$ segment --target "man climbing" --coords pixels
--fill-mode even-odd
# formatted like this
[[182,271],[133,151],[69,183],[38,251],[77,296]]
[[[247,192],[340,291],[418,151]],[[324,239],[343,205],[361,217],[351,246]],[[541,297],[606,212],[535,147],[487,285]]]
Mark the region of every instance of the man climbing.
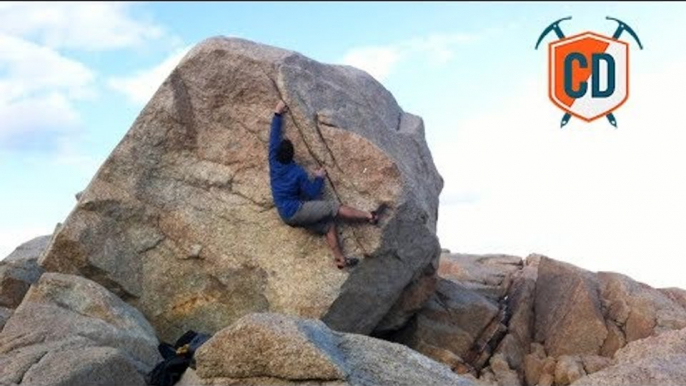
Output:
[[326,240],[333,253],[336,266],[340,269],[354,266],[360,261],[356,258],[346,258],[341,251],[334,219],[338,218],[354,221],[366,221],[374,225],[378,224],[380,214],[387,207],[382,204],[376,211],[366,212],[331,201],[326,201],[318,199],[323,189],[326,172],[323,167],[314,172],[315,178],[311,181],[308,175],[302,167],[293,161],[294,149],[291,141],[287,139],[282,139],[282,115],[289,110],[283,101],[279,101],[275,109],[271,124],[271,129],[269,143],[269,156],[270,176],[272,195],[279,214],[283,221],[287,224],[294,227],[301,227],[320,235],[326,235]]

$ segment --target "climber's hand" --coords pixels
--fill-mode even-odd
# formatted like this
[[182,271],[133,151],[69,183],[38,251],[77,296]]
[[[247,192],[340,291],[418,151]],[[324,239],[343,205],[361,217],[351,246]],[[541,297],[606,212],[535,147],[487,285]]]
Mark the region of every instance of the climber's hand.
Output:
[[314,171],[315,176],[317,177],[324,178],[327,174],[326,169],[323,168],[323,167]]
[[275,113],[280,114],[284,113],[288,111],[288,108],[285,103],[281,99],[277,104],[274,111]]

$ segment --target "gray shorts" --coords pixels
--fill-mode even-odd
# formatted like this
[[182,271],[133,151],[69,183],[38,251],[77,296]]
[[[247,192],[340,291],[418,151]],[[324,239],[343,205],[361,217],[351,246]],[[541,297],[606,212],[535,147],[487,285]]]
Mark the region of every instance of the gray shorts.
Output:
[[338,202],[332,201],[315,200],[313,201],[304,201],[292,217],[284,221],[289,225],[296,227],[302,227],[312,232],[322,235],[327,233],[334,221],[334,219],[338,212],[340,205]]

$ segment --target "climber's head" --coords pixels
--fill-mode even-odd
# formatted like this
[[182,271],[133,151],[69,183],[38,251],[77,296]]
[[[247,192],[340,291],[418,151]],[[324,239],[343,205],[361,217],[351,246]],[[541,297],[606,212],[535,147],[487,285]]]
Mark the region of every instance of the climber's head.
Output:
[[276,157],[279,162],[283,164],[287,164],[293,161],[294,149],[291,141],[287,139],[283,139],[280,143],[278,147]]

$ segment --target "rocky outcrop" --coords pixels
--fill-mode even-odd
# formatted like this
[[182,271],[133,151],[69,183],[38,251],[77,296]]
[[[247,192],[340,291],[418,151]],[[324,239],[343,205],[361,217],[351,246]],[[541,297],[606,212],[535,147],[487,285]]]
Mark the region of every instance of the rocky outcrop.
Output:
[[[535,253],[523,260],[501,255],[447,255],[443,254],[438,274],[449,278],[460,286],[455,297],[472,298],[457,316],[448,312],[428,313],[435,299],[446,292],[439,287],[437,293],[417,315],[404,331],[406,335],[391,337],[436,360],[445,363],[457,372],[469,372],[492,384],[552,385],[565,386],[610,367],[615,353],[628,343],[686,327],[686,311],[682,304],[684,291],[674,288],[657,290],[617,273],[605,272],[594,273]],[[483,319],[478,312],[468,310],[487,300],[491,305],[492,314],[497,312],[491,323],[484,327]],[[469,327],[479,322],[483,329],[478,336],[464,334],[458,339],[452,333]],[[461,347],[470,347],[468,352]]]
[[680,385],[686,384],[686,328],[667,332],[629,343],[615,354],[612,366],[580,379],[573,384],[574,386],[647,385],[645,386]]
[[202,385],[336,385],[342,386],[423,385],[429,386],[468,385],[478,384],[472,379],[454,374],[450,369],[403,346],[370,337],[333,331],[320,321],[311,319],[301,319],[289,316],[263,313],[247,315],[229,327],[219,332],[196,352],[196,371],[188,371],[179,386]]
[[[428,266],[434,263],[441,250],[435,233],[439,194],[443,185],[425,141],[422,119],[404,112],[390,93],[367,73],[348,66],[324,65],[293,52],[238,39],[209,38],[192,49],[156,92],[117,147],[101,167],[54,238],[40,264],[49,271],[83,275],[103,285],[145,314],[164,339],[171,340],[189,329],[213,333],[249,313],[267,311],[320,319],[336,330],[367,334],[403,324],[432,291],[425,290]],[[328,171],[325,198],[368,210],[374,209],[380,202],[390,202],[391,209],[379,228],[363,224],[340,226],[344,251],[365,258],[351,273],[336,270],[324,239],[282,224],[272,203],[267,164],[267,141],[273,108],[280,98],[291,107],[284,121],[285,135],[295,143],[296,160],[308,169],[324,165]],[[400,295],[412,291],[411,302]]]
[[[607,313],[608,322],[619,328],[618,339],[626,342],[630,342],[657,334],[661,332],[686,328],[686,311],[682,304],[660,290],[652,288],[642,283],[637,282],[626,276],[618,273],[602,272],[597,275],[601,286],[601,294]],[[607,350],[609,355],[613,350]]]
[[157,341],[154,331],[141,313],[114,296],[101,286],[85,278],[55,273],[46,273],[30,289],[19,306],[10,317],[0,335],[0,384],[44,385],[48,386],[135,385],[145,385],[142,375],[149,371],[160,358],[157,352]]
[[38,259],[44,251],[48,244],[51,236],[40,236],[22,244],[13,251],[13,252],[0,262],[0,307],[12,309],[16,308],[20,303],[31,285],[36,282],[43,272],[42,268],[38,266]]

